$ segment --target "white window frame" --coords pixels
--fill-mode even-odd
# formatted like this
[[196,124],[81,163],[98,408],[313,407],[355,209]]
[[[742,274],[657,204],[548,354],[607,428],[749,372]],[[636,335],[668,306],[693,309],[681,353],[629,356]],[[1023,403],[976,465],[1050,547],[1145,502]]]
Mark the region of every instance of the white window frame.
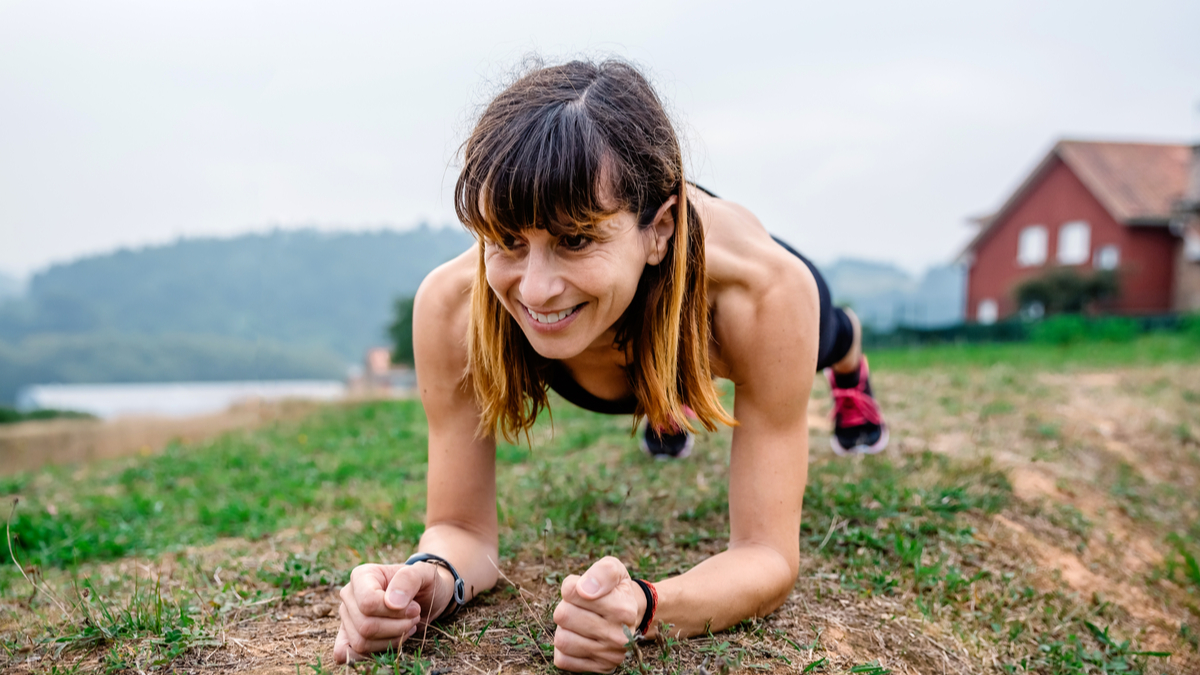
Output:
[[1200,230],[1194,229],[1187,229],[1184,234],[1184,256],[1186,261],[1195,263],[1200,262]]
[[976,321],[981,324],[986,325],[994,324],[998,319],[998,303],[993,298],[984,298],[978,304],[976,314]]
[[1056,255],[1057,262],[1064,265],[1077,265],[1087,263],[1091,258],[1091,247],[1090,224],[1082,220],[1075,220],[1063,224],[1059,227]]
[[1093,265],[1096,269],[1105,270],[1113,270],[1118,268],[1120,264],[1120,247],[1114,244],[1108,244],[1097,248],[1093,257]]
[[1043,265],[1047,261],[1048,249],[1048,232],[1046,227],[1042,225],[1030,225],[1023,228],[1019,233],[1017,261],[1019,266],[1026,267]]

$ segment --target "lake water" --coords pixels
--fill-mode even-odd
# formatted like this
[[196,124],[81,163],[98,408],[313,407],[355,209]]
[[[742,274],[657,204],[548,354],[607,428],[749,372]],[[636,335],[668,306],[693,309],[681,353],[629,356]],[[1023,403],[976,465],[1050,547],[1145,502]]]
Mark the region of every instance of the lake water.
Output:
[[21,410],[50,409],[69,410],[88,413],[105,419],[126,416],[148,416],[186,417],[220,412],[237,403],[251,400],[274,401],[289,399],[332,401],[344,398],[347,392],[345,384],[339,381],[311,380],[278,381],[200,382],[103,384],[36,385],[23,388],[17,395],[17,407]]

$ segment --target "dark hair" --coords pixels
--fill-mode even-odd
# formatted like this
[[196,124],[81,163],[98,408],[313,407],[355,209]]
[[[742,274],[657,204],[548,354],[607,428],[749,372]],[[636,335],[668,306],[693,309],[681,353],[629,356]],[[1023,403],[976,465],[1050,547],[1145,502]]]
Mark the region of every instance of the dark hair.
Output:
[[710,336],[702,225],[687,197],[680,143],[662,104],[646,78],[631,65],[616,59],[597,63],[578,61],[533,70],[517,80],[489,103],[464,147],[463,166],[455,191],[457,217],[479,238],[479,265],[473,291],[468,352],[469,371],[482,412],[480,433],[502,432],[506,439],[529,428],[547,399],[543,377],[545,361],[530,347],[519,327],[487,286],[483,258],[484,241],[503,241],[525,229],[540,228],[556,235],[584,234],[596,238],[598,222],[625,209],[637,215],[640,228],[649,226],[659,208],[673,195],[678,198],[674,213],[676,228],[663,261],[644,270],[634,299],[617,328],[617,347],[633,347],[628,377],[639,403],[635,419],[645,415],[657,426],[690,426],[682,408],[689,405],[706,428],[734,422],[723,409],[711,380],[708,358]]

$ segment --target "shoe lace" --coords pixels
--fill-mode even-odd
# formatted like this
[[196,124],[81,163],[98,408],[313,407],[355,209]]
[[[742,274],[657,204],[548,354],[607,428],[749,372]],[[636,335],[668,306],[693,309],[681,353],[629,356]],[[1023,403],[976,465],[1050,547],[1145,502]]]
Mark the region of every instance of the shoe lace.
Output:
[[838,427],[849,427],[860,426],[867,423],[876,424],[881,424],[882,418],[877,405],[873,398],[860,387],[854,387],[845,389],[833,388],[832,392],[835,406],[834,417]]

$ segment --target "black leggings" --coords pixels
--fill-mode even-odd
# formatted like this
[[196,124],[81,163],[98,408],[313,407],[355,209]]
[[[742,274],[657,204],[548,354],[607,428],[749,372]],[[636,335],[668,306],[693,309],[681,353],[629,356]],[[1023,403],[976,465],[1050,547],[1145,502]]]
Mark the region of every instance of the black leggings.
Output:
[[772,238],[784,248],[797,257],[809,268],[817,284],[820,308],[820,333],[817,366],[818,372],[831,366],[844,358],[853,345],[853,326],[848,316],[842,308],[832,306],[829,288],[817,268],[806,258],[782,240],[773,236]]

